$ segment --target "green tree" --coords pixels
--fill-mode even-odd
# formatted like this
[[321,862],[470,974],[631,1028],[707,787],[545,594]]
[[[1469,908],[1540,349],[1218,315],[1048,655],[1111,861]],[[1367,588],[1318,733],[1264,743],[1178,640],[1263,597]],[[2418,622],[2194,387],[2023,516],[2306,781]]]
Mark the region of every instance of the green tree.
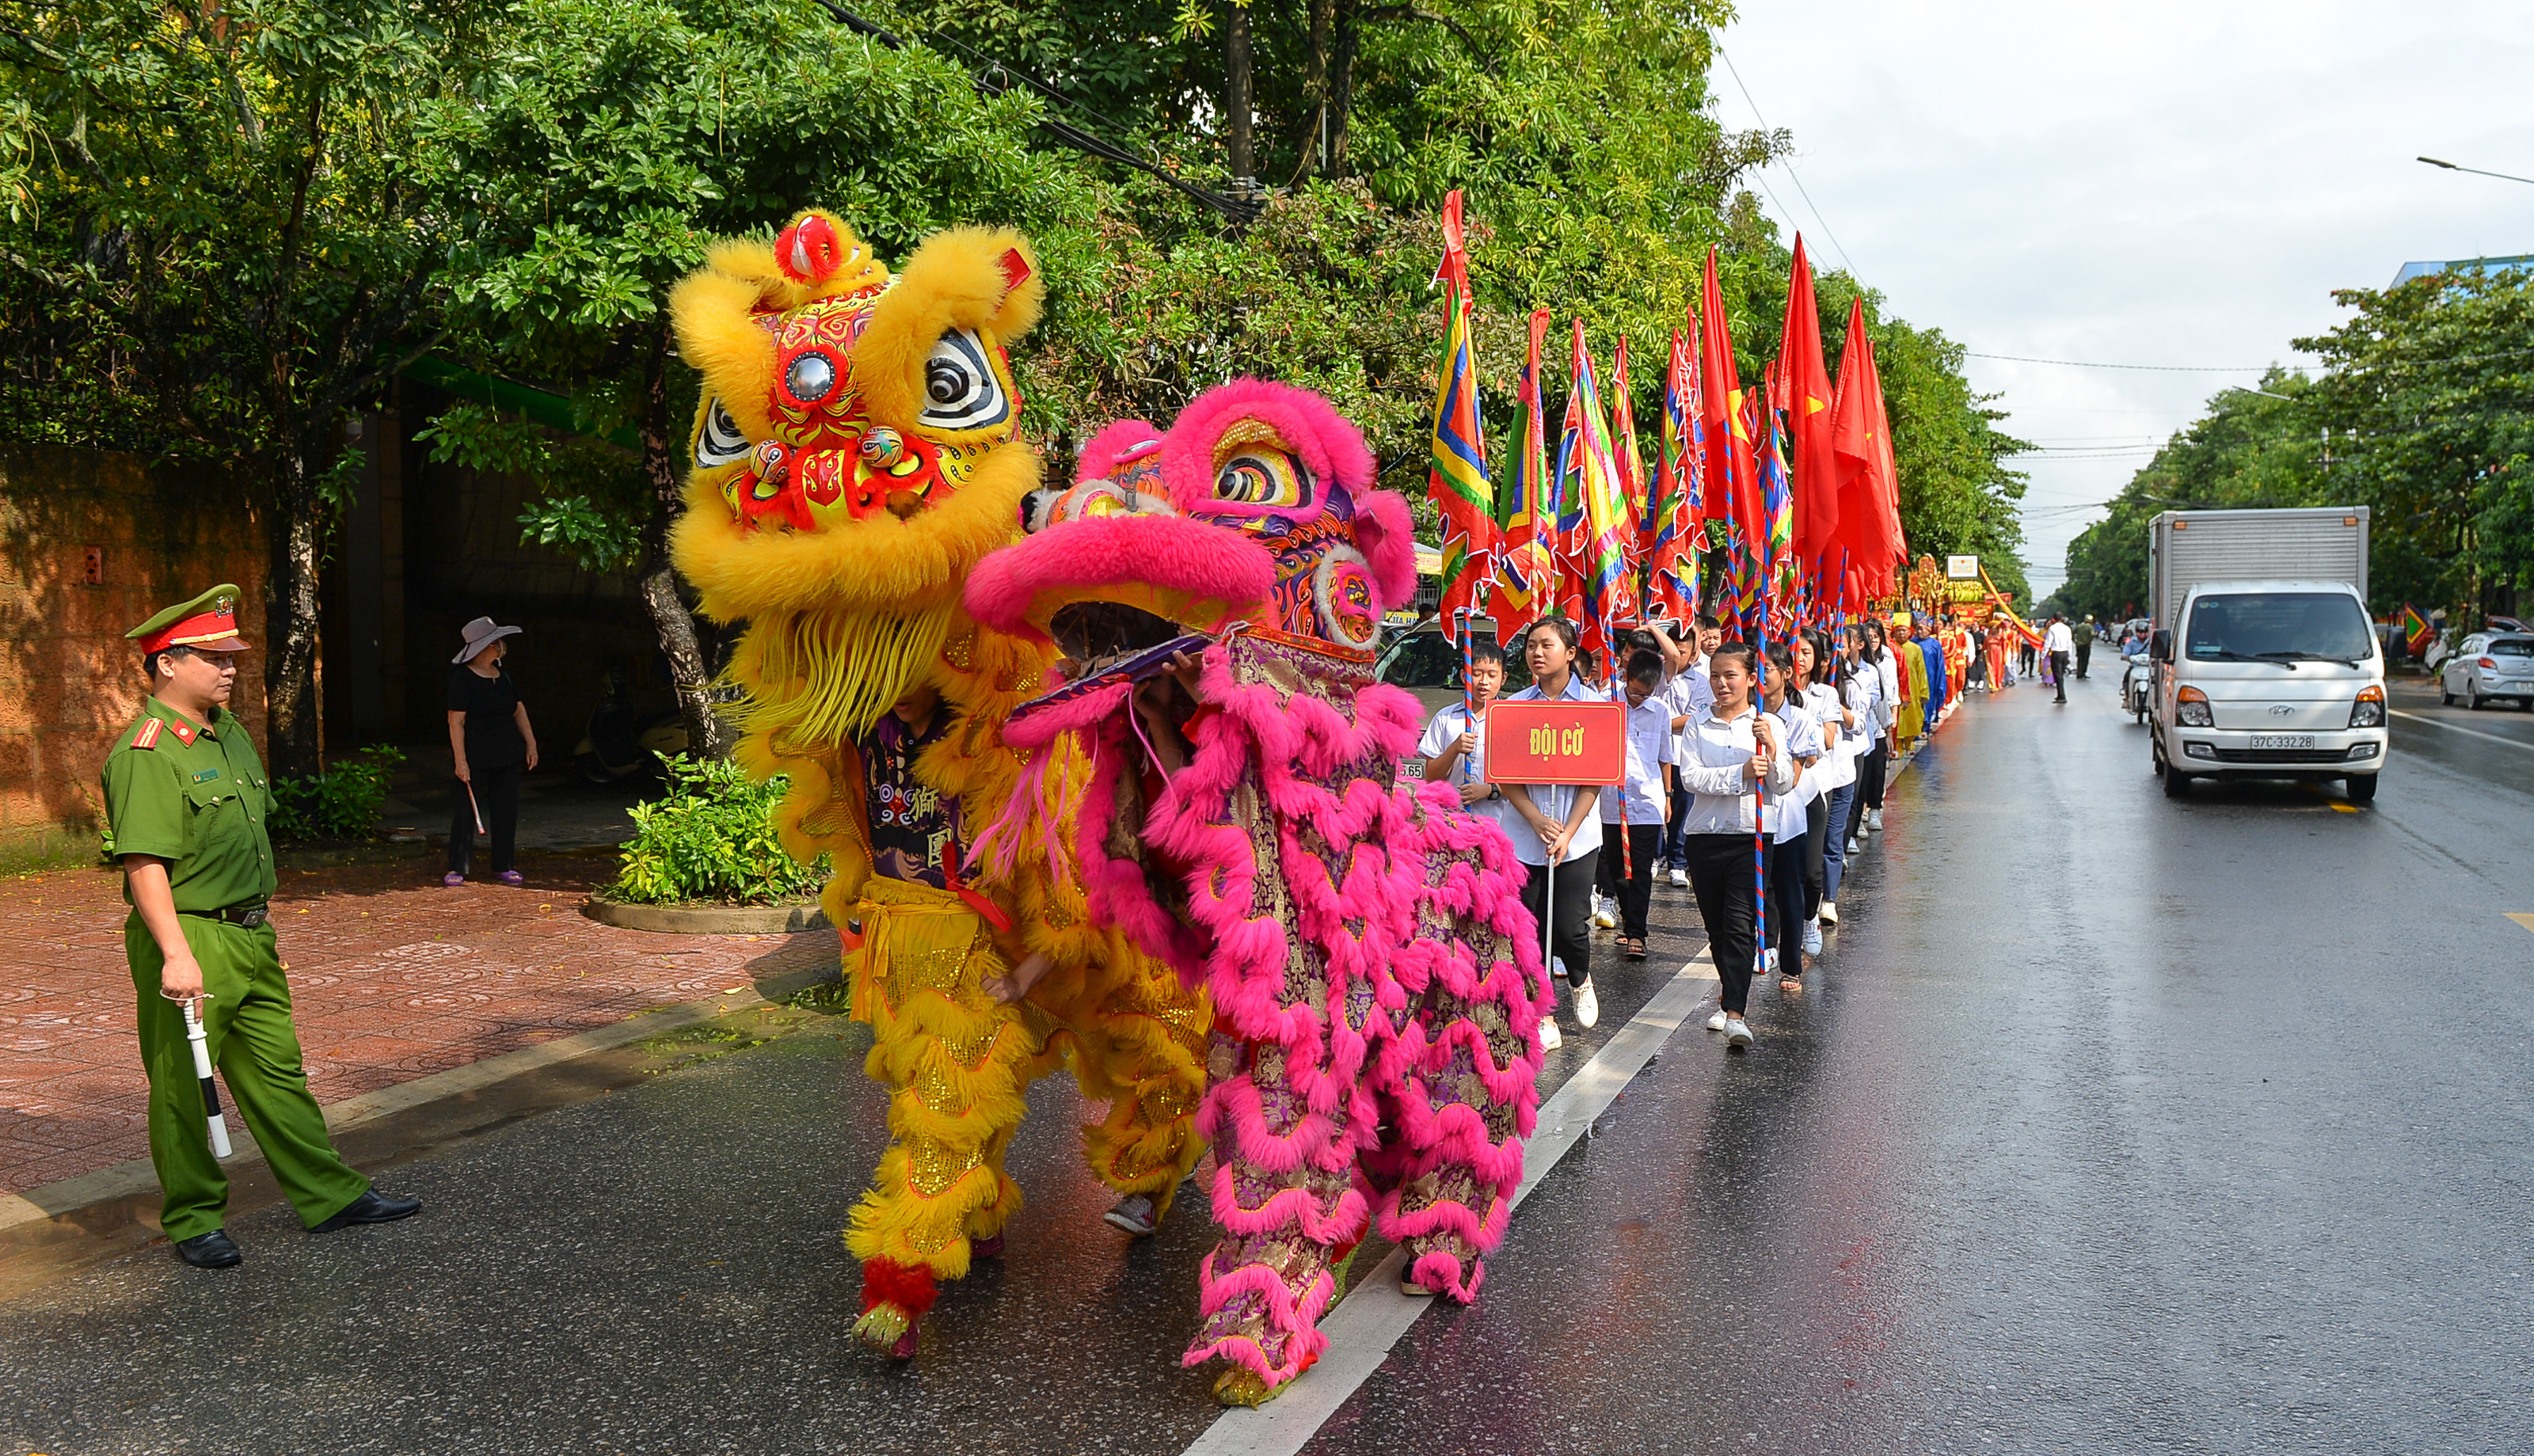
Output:
[[454,240],[441,183],[409,144],[419,115],[469,84],[475,16],[464,2],[249,0],[223,6],[136,0],[0,0],[0,429],[23,439],[106,448],[217,466],[244,488],[240,506],[268,518],[272,544],[263,637],[271,753],[277,772],[313,772],[318,735],[314,687],[319,560],[357,464],[345,429],[431,330],[437,276]]
[[666,552],[666,534],[680,508],[695,379],[676,358],[664,297],[718,235],[764,232],[813,204],[836,211],[892,262],[932,231],[962,220],[1007,220],[1036,231],[1061,257],[1078,219],[1099,214],[1100,194],[1078,168],[1029,150],[1030,97],[983,97],[962,71],[931,50],[877,46],[797,5],[766,0],[521,0],[490,41],[485,81],[440,107],[436,129],[478,223],[450,280],[459,332],[450,348],[466,362],[572,397],[577,438],[469,403],[441,416],[431,434],[444,456],[531,474],[545,494],[522,523],[531,537],[572,549],[589,567],[634,567],[695,744],[719,755],[733,738],[709,704],[713,670]]
[[2295,342],[2325,361],[2305,429],[2309,450],[2330,452],[2330,463],[2318,473],[2318,505],[2346,499],[2373,506],[2371,586],[2377,611],[2396,611],[2406,602],[2461,606],[2476,614],[2518,606],[2517,593],[2534,582],[2534,480],[2528,480],[2528,455],[2534,448],[2534,275],[2464,268],[2415,279],[2390,289],[2340,289],[2333,298],[2355,315],[2324,334]]

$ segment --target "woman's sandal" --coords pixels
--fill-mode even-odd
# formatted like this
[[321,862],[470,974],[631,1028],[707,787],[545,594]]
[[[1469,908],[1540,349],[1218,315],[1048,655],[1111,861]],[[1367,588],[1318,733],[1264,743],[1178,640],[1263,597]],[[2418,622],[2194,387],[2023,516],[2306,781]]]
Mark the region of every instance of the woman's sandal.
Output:
[[1620,944],[1626,959],[1633,961],[1642,961],[1648,958],[1645,941],[1638,938],[1621,938]]

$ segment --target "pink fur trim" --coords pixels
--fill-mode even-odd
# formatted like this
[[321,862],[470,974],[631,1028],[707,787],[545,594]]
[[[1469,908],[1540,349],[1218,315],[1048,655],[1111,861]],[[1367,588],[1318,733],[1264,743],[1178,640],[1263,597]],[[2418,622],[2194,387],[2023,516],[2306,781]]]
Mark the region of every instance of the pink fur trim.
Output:
[[1129,455],[1162,440],[1164,433],[1159,427],[1139,419],[1122,419],[1105,426],[1084,444],[1077,456],[1075,478],[1078,483],[1110,479]]
[[1040,594],[1129,585],[1160,587],[1195,601],[1223,601],[1236,617],[1269,600],[1274,588],[1274,563],[1264,550],[1219,526],[1175,516],[1103,516],[1067,521],[989,554],[972,570],[964,592],[971,616],[992,628],[1043,641],[1047,637],[1027,620]]
[[1449,1250],[1433,1249],[1418,1257],[1409,1273],[1415,1281],[1463,1304],[1474,1304],[1484,1277],[1483,1260],[1473,1260],[1465,1272],[1460,1259]]
[[1183,512],[1223,509],[1214,499],[1214,447],[1231,425],[1241,419],[1256,419],[1270,425],[1319,481],[1335,481],[1357,496],[1371,486],[1375,462],[1359,432],[1321,395],[1292,386],[1242,378],[1204,392],[1178,414],[1165,439],[1163,473],[1176,507]]

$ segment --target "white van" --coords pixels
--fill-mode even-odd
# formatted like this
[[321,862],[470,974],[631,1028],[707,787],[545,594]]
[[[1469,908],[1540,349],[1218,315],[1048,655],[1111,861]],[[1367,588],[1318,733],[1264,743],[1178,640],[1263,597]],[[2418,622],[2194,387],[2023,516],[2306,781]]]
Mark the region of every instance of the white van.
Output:
[[2383,662],[2360,589],[2346,580],[2263,580],[2202,581],[2187,588],[2170,627],[2154,631],[2148,651],[2157,669],[2151,713],[2154,760],[2168,797],[2183,797],[2194,777],[2340,779],[2353,802],[2373,800],[2388,745]]

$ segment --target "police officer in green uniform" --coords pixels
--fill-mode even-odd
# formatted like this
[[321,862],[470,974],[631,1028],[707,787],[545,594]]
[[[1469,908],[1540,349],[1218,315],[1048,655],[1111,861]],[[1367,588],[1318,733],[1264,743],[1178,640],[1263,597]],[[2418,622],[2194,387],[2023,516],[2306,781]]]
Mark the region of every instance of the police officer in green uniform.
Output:
[[126,636],[140,642],[151,699],[106,759],[102,779],[110,834],[126,875],[126,944],[139,1003],[139,1034],[151,1089],[148,1122],[152,1161],[163,1190],[162,1228],[186,1263],[205,1268],[234,1267],[243,1257],[223,1229],[228,1181],[209,1146],[203,1088],[194,1068],[182,1005],[196,1003],[211,1056],[279,1183],[312,1233],[404,1218],[420,1208],[419,1200],[382,1195],[336,1155],[310,1091],[268,906],[277,882],[265,821],[273,805],[269,782],[247,731],[226,709],[244,643],[235,634],[236,586],[225,584],[158,614]]

